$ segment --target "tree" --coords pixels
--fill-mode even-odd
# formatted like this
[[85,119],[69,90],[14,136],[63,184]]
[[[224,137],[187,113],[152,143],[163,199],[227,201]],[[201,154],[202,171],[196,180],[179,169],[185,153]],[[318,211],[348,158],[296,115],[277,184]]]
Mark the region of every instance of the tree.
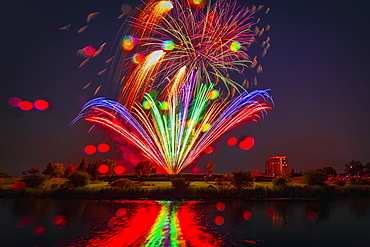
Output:
[[360,161],[351,160],[351,161],[345,164],[345,168],[344,171],[351,175],[362,175],[362,173],[364,173],[365,168]]
[[238,190],[243,189],[247,187],[252,187],[254,178],[253,180],[252,172],[248,171],[239,170],[237,171],[233,171],[231,175],[231,183],[234,187],[238,189]]
[[217,165],[213,165],[212,160],[209,160],[207,166],[206,165],[206,170],[205,181],[206,181],[211,178],[213,177],[213,171],[215,170],[216,166]]
[[76,171],[77,171],[77,167],[74,167],[71,163],[70,166],[69,164],[65,170],[63,177],[67,178],[70,174]]
[[9,175],[5,172],[1,170],[0,171],[0,177],[9,177]]
[[28,176],[24,177],[22,180],[25,184],[26,187],[35,188],[37,188],[44,184],[46,180],[48,180],[49,177],[47,175],[40,173],[36,174],[35,174]]
[[46,167],[46,168],[43,172],[44,174],[49,176],[51,178],[59,178],[63,176],[64,172],[64,164],[58,163],[49,163]]
[[130,180],[126,178],[120,178],[122,179],[118,179],[114,181],[109,185],[116,188],[129,188],[133,186],[133,182]]
[[327,178],[326,174],[319,170],[309,170],[302,173],[304,183],[309,186],[313,186],[317,185],[318,186],[324,186]]
[[144,176],[149,175],[151,171],[152,165],[150,162],[151,161],[140,161],[134,168],[134,172],[140,176]]
[[183,178],[175,178],[173,179],[172,179],[171,183],[175,190],[178,191],[185,191],[190,186],[190,182]]
[[98,172],[99,167],[101,164],[101,160],[98,161],[100,162],[94,161],[94,163],[89,163],[87,167],[86,172],[90,175],[92,180],[97,180],[99,175],[99,170]]
[[33,167],[27,171],[29,174],[36,174],[40,172],[38,167]]
[[82,171],[82,172],[86,171],[86,160],[87,159],[83,158],[80,164],[77,168],[77,171]]
[[273,186],[276,187],[286,187],[288,184],[285,178],[281,177],[277,177],[273,179],[272,182]]
[[72,173],[68,178],[68,183],[74,187],[82,187],[87,186],[90,182],[90,175],[85,172],[75,171],[77,172]]
[[327,176],[332,176],[337,174],[336,170],[332,167],[323,167],[325,168],[317,169],[318,170],[322,172]]
[[105,174],[108,176],[110,176],[114,174],[114,170],[116,166],[116,161],[110,159],[106,159],[102,161],[101,164],[104,164],[108,166],[109,168],[108,172]]

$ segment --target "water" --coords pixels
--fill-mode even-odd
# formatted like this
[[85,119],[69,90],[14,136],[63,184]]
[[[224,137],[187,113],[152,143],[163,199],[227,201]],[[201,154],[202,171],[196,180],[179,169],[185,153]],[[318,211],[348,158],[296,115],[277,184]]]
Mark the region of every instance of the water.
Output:
[[168,201],[103,201],[81,200],[16,198],[18,199],[0,199],[0,246],[140,246],[311,246],[370,246],[370,240],[368,231],[370,224],[370,198],[339,199],[333,200],[306,200],[294,201],[290,200],[230,201],[215,202],[195,201],[172,202]]

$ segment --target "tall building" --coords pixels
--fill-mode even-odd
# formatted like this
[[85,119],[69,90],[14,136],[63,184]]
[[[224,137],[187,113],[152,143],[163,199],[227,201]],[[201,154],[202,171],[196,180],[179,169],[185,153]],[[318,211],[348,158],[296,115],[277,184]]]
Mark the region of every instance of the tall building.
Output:
[[288,174],[292,175],[293,171],[293,169],[287,165],[287,156],[272,156],[274,157],[270,157],[266,162],[265,171],[266,175],[281,176],[284,174]]

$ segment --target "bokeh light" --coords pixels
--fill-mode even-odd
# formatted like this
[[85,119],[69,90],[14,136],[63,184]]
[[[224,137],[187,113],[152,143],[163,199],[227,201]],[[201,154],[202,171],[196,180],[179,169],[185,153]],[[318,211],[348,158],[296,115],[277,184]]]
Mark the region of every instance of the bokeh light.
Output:
[[41,111],[45,110],[49,108],[49,103],[47,101],[43,100],[39,99],[41,100],[36,100],[33,105],[35,109]]
[[9,105],[13,107],[19,107],[19,106],[22,101],[21,99],[14,97],[12,99],[11,97],[8,101]]
[[125,51],[129,51],[133,50],[133,49],[135,46],[137,41],[135,40],[137,40],[135,36],[131,35],[125,35],[123,39],[122,46]]
[[201,130],[202,132],[206,132],[211,128],[211,124],[207,123],[205,123],[204,125],[203,123]]
[[40,236],[44,234],[46,230],[47,229],[43,226],[38,226],[34,228],[33,233],[35,236]]
[[212,90],[208,92],[207,93],[206,97],[212,100],[217,98],[218,96],[219,98],[219,91],[215,89],[213,90]]
[[166,101],[162,101],[160,104],[160,109],[163,110],[168,110],[169,109],[168,104],[168,102]]
[[213,147],[211,146],[209,146],[203,151],[207,154],[209,154],[213,152]]
[[111,226],[109,227],[116,225],[117,223],[118,222],[116,217],[112,217],[108,222],[108,226]]
[[217,210],[222,211],[225,209],[225,204],[221,202],[218,202],[217,204],[216,202],[216,206]]
[[164,40],[161,45],[161,48],[166,51],[170,51],[174,49],[175,47],[175,45],[173,41],[171,40]]
[[150,102],[145,100],[144,102],[143,100],[142,107],[145,109],[151,109],[151,105]]
[[96,153],[96,147],[93,145],[87,145],[84,150],[86,154],[91,155],[95,153]]
[[268,208],[267,207],[265,211],[266,215],[271,216],[274,214],[274,209],[269,207]]
[[206,0],[189,0],[189,3],[191,7],[197,8],[201,8],[205,6],[206,4]]
[[235,41],[231,43],[230,48],[231,51],[236,52],[239,50],[240,50],[241,46],[241,44],[237,41]]
[[108,172],[109,171],[109,167],[107,165],[103,164],[99,166],[98,169],[99,173],[102,173],[103,174]]
[[28,111],[32,109],[33,109],[33,104],[31,102],[27,101],[21,101],[19,104],[19,108],[24,111]]
[[98,145],[98,151],[102,153],[108,152],[110,150],[110,146],[109,145],[105,143],[102,143]]
[[121,166],[116,166],[114,169],[115,174],[119,174],[117,175],[122,174],[125,172],[125,167]]
[[247,220],[250,220],[252,217],[252,213],[249,211],[245,211],[243,214],[243,218]]
[[237,144],[238,140],[236,137],[232,137],[228,139],[227,143],[229,146],[233,146]]
[[200,168],[197,166],[195,166],[191,168],[191,172],[194,174],[199,174],[200,172]]
[[121,208],[116,211],[116,216],[119,217],[125,216],[127,212],[126,208]]
[[12,189],[17,190],[22,190],[25,186],[25,182],[21,181],[17,181],[19,182],[15,182],[12,186]]
[[306,215],[308,220],[312,221],[316,221],[318,218],[318,214],[316,212],[310,211],[306,213],[308,214]]
[[221,216],[216,216],[214,220],[215,224],[220,225],[222,225],[224,222],[224,218]]
[[145,58],[145,56],[141,54],[137,53],[133,55],[132,60],[135,64],[140,64],[144,62]]
[[86,57],[91,57],[95,55],[96,51],[96,49],[94,47],[90,46],[86,46],[82,49],[83,51],[83,55],[88,56]]
[[252,137],[246,137],[243,141],[239,143],[239,147],[243,150],[251,150],[249,149],[253,148],[254,144],[254,138]]
[[24,218],[19,220],[15,223],[15,228],[19,228],[18,229],[25,227],[28,224],[32,223],[36,221],[36,218],[33,216],[28,216]]

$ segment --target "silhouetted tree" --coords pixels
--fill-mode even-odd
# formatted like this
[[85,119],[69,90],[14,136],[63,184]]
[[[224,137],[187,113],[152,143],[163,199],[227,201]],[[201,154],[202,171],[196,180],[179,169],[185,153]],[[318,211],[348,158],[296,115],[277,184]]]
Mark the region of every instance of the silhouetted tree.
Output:
[[235,188],[239,189],[243,189],[247,187],[251,187],[253,185],[254,179],[252,175],[252,172],[248,171],[239,170],[237,171],[233,171],[231,175],[231,183]]
[[205,182],[206,181],[211,178],[213,177],[213,171],[215,170],[216,166],[217,165],[213,165],[212,160],[209,160],[207,165],[206,168],[206,174],[204,178]]
[[77,167],[76,167],[71,164],[70,165],[69,164],[65,170],[63,177],[67,178],[70,174],[76,171],[77,171]]
[[51,178],[59,178],[63,176],[64,172],[64,164],[56,163],[49,163],[46,167],[46,168],[43,172],[44,174],[49,176]]
[[325,168],[316,169],[322,172],[327,176],[332,176],[337,174],[336,170],[332,167],[323,167]]
[[82,172],[86,171],[86,167],[87,169],[86,164],[86,160],[87,159],[83,158],[80,164],[77,168],[77,171],[84,171]]
[[149,175],[151,171],[152,165],[150,162],[151,161],[140,161],[134,168],[134,172],[140,176],[144,176]]
[[351,175],[362,175],[364,173],[365,169],[365,168],[360,161],[351,160],[351,161],[345,164],[345,168],[344,171]]
[[325,173],[319,170],[310,170],[303,172],[302,175],[304,183],[309,186],[313,186],[318,185],[316,186],[321,186],[325,185],[325,184],[327,177]]
[[105,174],[108,176],[110,176],[114,174],[114,170],[116,166],[116,161],[110,159],[106,159],[102,161],[101,164],[104,164],[108,166],[109,168],[108,172]]
[[74,187],[82,187],[87,186],[90,182],[90,175],[85,172],[75,171],[77,172],[73,172],[68,178],[68,184],[72,185]]
[[99,172],[98,169],[101,164],[102,164],[101,160],[97,161],[92,162],[94,163],[89,163],[87,167],[86,172],[90,175],[92,180],[97,180],[99,176]]
[[27,171],[29,174],[36,174],[40,172],[38,167],[33,167]]

